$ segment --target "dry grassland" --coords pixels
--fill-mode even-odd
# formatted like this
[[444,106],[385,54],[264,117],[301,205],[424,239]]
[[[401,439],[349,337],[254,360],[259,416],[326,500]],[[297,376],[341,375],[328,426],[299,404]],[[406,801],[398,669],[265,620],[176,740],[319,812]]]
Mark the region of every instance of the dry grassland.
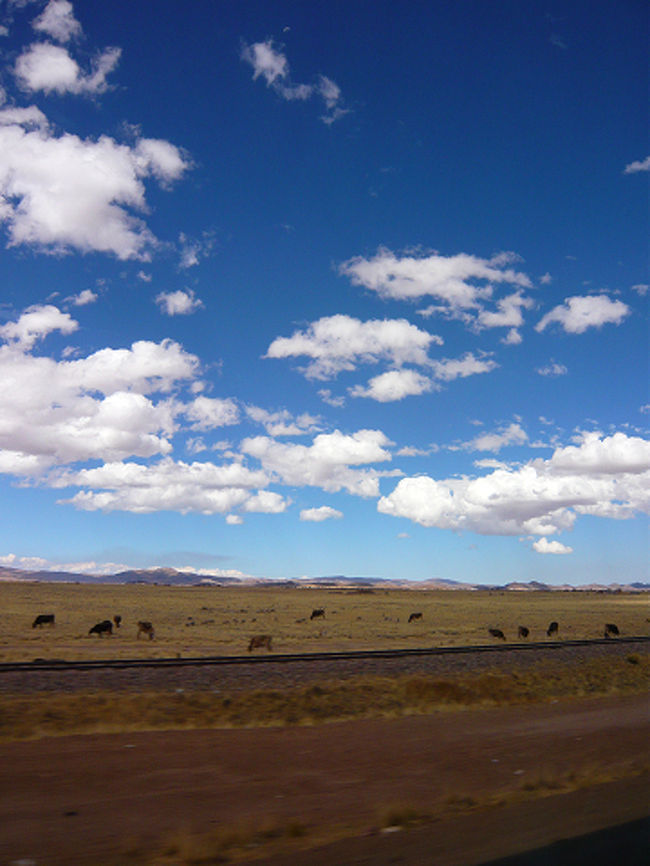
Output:
[[[605,622],[616,622],[622,635],[648,635],[647,596],[632,594],[468,592],[260,588],[197,588],[136,585],[104,586],[0,583],[0,660],[134,658],[245,654],[252,634],[272,634],[274,652],[292,652],[492,644],[487,628],[500,628],[515,642],[520,623],[530,628],[530,640],[546,640],[546,629],[551,619],[560,622],[559,639],[602,637]],[[344,719],[393,716],[483,706],[508,705],[597,695],[637,693],[649,689],[650,655],[631,648],[629,654],[563,663],[547,660],[521,667],[510,666],[437,675],[354,676],[336,680],[327,677],[309,684],[278,688],[252,685],[249,689],[197,688],[151,690],[143,680],[140,690],[7,694],[0,696],[0,739],[6,740],[89,732],[299,724],[314,724]],[[123,625],[110,638],[87,634],[92,624],[120,614]],[[137,620],[150,620],[157,630],[155,639],[137,638]],[[35,616],[54,612],[56,627],[31,628]],[[309,619],[314,608],[325,608],[325,618]],[[412,612],[420,612],[423,617],[408,623]]]
[[614,696],[647,692],[650,681],[650,655],[631,654],[623,658],[593,660],[573,665],[542,664],[530,668],[459,674],[442,677],[404,675],[397,677],[359,676],[344,680],[325,680],[317,684],[283,688],[225,692],[220,689],[192,690],[181,689],[164,692],[79,692],[54,694],[0,695],[0,742],[81,733],[111,733],[142,730],[164,730],[309,725],[365,718],[386,718],[483,707],[512,706],[546,701],[609,695]]
[[[616,623],[622,635],[650,635],[647,594],[605,594],[578,592],[529,593],[492,591],[350,590],[255,587],[222,588],[133,585],[92,586],[79,584],[1,583],[0,588],[0,661],[30,661],[37,657],[72,660],[91,659],[245,654],[252,634],[272,634],[274,653],[484,644],[493,642],[486,629],[499,627],[509,641],[517,641],[517,626],[524,625],[530,629],[530,640],[546,640],[546,628],[551,620],[559,621],[559,640],[602,637],[606,621]],[[122,625],[110,638],[87,634],[96,622],[118,615],[122,616]],[[150,620],[155,626],[156,640],[136,637],[138,620]],[[31,628],[37,614],[55,613],[56,627]],[[314,608],[324,608],[326,617],[309,620]],[[421,612],[423,618],[407,622],[412,612]]]

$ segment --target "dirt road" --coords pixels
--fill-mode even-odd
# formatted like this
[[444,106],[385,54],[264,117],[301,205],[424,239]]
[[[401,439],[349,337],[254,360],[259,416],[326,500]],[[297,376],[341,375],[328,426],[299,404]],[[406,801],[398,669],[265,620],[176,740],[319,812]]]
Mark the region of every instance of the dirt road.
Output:
[[[550,842],[562,835],[575,835],[648,815],[648,776],[638,776],[639,769],[650,766],[650,716],[646,695],[558,704],[441,713],[388,720],[370,720],[313,727],[242,730],[181,731],[69,737],[0,745],[0,866],[23,860],[41,866],[79,866],[130,862],[119,855],[129,847],[150,850],[165,837],[178,832],[187,837],[225,827],[285,827],[298,822],[306,828],[306,836],[290,843],[305,847],[319,840],[347,836],[335,858],[318,860],[318,851],[290,856],[295,865],[328,863],[431,863],[464,866]],[[382,814],[392,807],[438,816],[433,826],[381,834]],[[572,793],[557,793],[553,786],[567,780],[569,773],[595,781],[613,777],[617,781]],[[435,860],[420,859],[431,840],[434,825],[438,849]],[[529,794],[553,794],[542,799],[516,803],[525,785]],[[497,794],[505,800],[504,806],[481,808]],[[282,855],[268,849],[267,863],[282,864]],[[408,856],[408,842],[421,838],[423,844]],[[380,854],[395,849],[399,859],[381,859]],[[372,859],[362,859],[373,846],[379,847]]]

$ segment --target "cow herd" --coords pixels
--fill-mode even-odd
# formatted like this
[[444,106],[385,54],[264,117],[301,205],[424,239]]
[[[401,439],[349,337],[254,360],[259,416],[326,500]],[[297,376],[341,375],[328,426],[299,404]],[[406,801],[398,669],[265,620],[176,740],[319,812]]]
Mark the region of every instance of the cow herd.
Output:
[[[109,637],[113,634],[113,628],[119,629],[122,623],[122,615],[115,615],[112,620],[106,619],[98,622],[89,629],[88,636],[96,635],[100,638],[105,635]],[[272,636],[268,634],[259,634],[251,637],[248,646],[249,653],[255,649],[265,649],[272,652]],[[151,621],[141,620],[137,622],[137,640],[143,635],[152,641],[155,637],[155,630]],[[55,617],[53,613],[37,615],[32,624],[32,628],[48,626],[52,629],[55,625]],[[605,623],[604,637],[609,639],[621,635],[618,626],[614,623]],[[505,642],[507,638],[503,630],[495,627],[489,627],[488,632],[491,637]],[[559,633],[559,623],[554,620],[549,623],[546,633],[547,637],[556,637]],[[517,631],[517,638],[524,641],[530,637],[530,630],[527,626],[519,625]],[[309,620],[325,618],[325,608],[313,608]],[[422,611],[414,611],[408,617],[408,623],[423,619]],[[305,619],[297,621],[304,623]]]
[[[100,638],[104,636],[110,637],[113,633],[113,627],[120,628],[122,621],[121,615],[115,615],[112,620],[106,619],[95,624],[89,629],[88,636],[96,635]],[[248,645],[248,651],[259,648],[264,648],[272,652],[272,636],[268,634],[252,635]],[[155,630],[151,621],[137,621],[137,640],[143,634],[151,640],[155,639]],[[55,627],[55,614],[38,614],[32,624],[32,628],[41,628],[45,625]],[[325,618],[325,610],[321,608],[314,608],[309,619]]]
[[[113,628],[119,629],[122,623],[122,615],[115,615],[112,620],[106,619],[98,622],[89,629],[88,636],[96,635],[100,638],[104,636],[110,637],[113,633]],[[32,624],[32,628],[41,628],[46,625],[51,628],[55,627],[55,614],[50,613],[37,615]],[[137,639],[142,633],[150,639],[154,639],[155,635],[155,631],[153,625],[150,621],[138,621],[137,626]]]
[[[620,635],[620,631],[616,624],[612,623],[605,623],[604,638],[612,638]],[[547,637],[553,637],[558,635],[559,631],[559,623],[556,621],[551,621],[546,631]],[[503,631],[497,628],[489,628],[488,631],[492,637],[505,641],[506,637]],[[518,628],[518,639],[526,639],[530,636],[530,631],[528,627],[520,625]]]

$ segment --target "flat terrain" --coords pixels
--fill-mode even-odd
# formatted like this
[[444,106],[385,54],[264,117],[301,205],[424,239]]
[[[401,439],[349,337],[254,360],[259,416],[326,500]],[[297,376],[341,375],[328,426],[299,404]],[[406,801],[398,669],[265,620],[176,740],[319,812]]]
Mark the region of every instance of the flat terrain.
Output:
[[262,862],[300,866],[397,863],[465,866],[648,815],[650,730],[647,695],[520,707],[448,712],[389,720],[370,720],[317,726],[251,730],[183,731],[58,738],[0,745],[0,864],[32,861],[39,866],[82,866],[86,864],[217,863],[263,856]]
[[[139,585],[102,585],[0,583],[0,661],[30,661],[37,657],[76,659],[213,655],[238,655],[246,652],[251,635],[272,634],[275,653],[482,644],[492,641],[487,628],[500,628],[509,641],[516,641],[519,624],[530,628],[530,640],[546,640],[546,629],[552,620],[559,622],[558,639],[602,638],[606,622],[616,623],[622,635],[650,635],[648,594],[569,592],[444,591],[375,589],[371,591],[261,587],[178,587]],[[87,634],[95,623],[118,615],[122,616],[122,625],[110,638]],[[137,638],[137,620],[150,620],[155,626],[156,640]],[[37,614],[55,613],[56,627],[31,628]],[[326,617],[310,620],[312,610],[324,608]],[[410,613],[421,612],[422,617],[408,623]]]
[[[516,644],[518,624],[530,628],[530,640],[550,645],[516,651],[345,661],[332,660],[160,668],[2,672],[0,678],[0,866],[19,863],[40,866],[192,866],[253,861],[271,866],[389,865],[468,866],[647,816],[650,772],[647,644],[615,640],[578,647],[562,644],[567,639],[602,638],[605,622],[616,622],[623,637],[649,635],[647,594],[473,592],[136,586],[101,586],[4,583],[0,585],[0,661],[74,660],[245,655],[251,635],[272,634],[274,651],[263,655],[349,649],[386,649],[490,644],[489,628],[499,628]],[[107,639],[87,634],[91,625],[120,614],[123,626]],[[136,639],[138,619],[154,622],[156,640]],[[56,627],[31,628],[35,616],[54,612]],[[545,631],[550,621],[559,621],[559,634],[550,642]],[[326,617],[309,618],[314,608],[324,608]]]

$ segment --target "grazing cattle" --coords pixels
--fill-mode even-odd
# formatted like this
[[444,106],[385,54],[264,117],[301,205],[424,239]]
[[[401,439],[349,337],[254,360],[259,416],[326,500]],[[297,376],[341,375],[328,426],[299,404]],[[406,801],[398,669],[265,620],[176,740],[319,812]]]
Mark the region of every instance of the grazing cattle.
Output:
[[118,628],[119,628],[121,624],[122,619],[121,615],[116,615],[113,617],[113,621],[117,629]]
[[559,628],[558,622],[552,621],[549,625],[547,632],[547,636],[551,637],[553,635],[557,635]]
[[612,623],[605,624],[605,628],[604,635],[606,639],[612,636],[618,636],[620,633],[618,628],[616,624]]
[[138,621],[138,627],[137,638],[139,639],[141,634],[147,634],[150,640],[154,639],[155,635],[155,631],[153,625],[150,621]]
[[251,637],[248,647],[249,652],[256,648],[261,648],[266,647],[267,651],[272,651],[272,636],[265,634],[263,635],[258,635]]
[[42,629],[42,626],[47,624],[51,627],[55,626],[55,614],[42,614],[37,616],[32,624],[32,628],[38,627]]
[[523,626],[519,626],[518,629],[518,637],[521,639],[525,639],[529,637],[529,630],[527,627]]
[[313,609],[311,614],[310,616],[310,620],[321,617],[325,618],[325,611],[322,607],[318,609]]
[[420,612],[414,612],[410,614],[408,619],[408,623],[410,623],[415,620],[422,619],[422,613]]
[[503,631],[499,629],[495,628],[489,628],[488,630],[490,635],[495,638],[497,638],[505,641],[506,639]]
[[89,635],[96,634],[100,637],[104,634],[107,634],[108,636],[112,635],[113,625],[110,620],[105,620],[99,623],[98,623],[92,627],[89,631]]

